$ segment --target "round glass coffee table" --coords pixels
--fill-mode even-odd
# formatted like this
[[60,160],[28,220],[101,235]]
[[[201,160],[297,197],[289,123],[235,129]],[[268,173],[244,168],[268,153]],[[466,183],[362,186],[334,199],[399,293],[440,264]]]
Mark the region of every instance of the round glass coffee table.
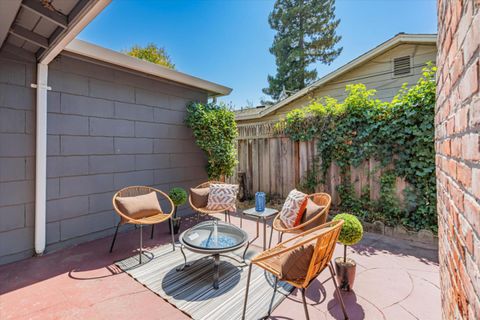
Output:
[[[249,245],[247,233],[241,229],[233,225],[216,220],[211,220],[200,223],[185,231],[180,235],[179,240],[181,244],[180,249],[185,261],[183,265],[176,270],[181,271],[190,266],[183,250],[185,248],[193,252],[208,255],[206,258],[213,257],[214,261],[214,275],[213,287],[218,290],[219,272],[219,264],[220,256],[231,259],[239,263],[245,264],[244,257]],[[243,253],[243,261],[240,261],[231,256],[223,254],[240,249],[243,245],[247,245]]]

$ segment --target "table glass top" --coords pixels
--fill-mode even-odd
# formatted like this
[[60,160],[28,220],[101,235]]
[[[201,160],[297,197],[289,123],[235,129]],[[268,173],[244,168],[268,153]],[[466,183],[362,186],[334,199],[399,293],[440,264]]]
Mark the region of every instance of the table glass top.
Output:
[[215,220],[200,223],[186,231],[185,232],[182,237],[183,241],[186,245],[205,250],[212,249],[226,249],[241,245],[247,241],[247,235],[244,231],[233,225]]

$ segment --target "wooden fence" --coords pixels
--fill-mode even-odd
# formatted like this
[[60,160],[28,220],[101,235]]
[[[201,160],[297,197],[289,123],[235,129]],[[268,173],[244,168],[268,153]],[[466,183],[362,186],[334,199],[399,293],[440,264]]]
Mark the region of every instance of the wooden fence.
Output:
[[[245,193],[249,196],[253,196],[258,190],[274,196],[285,198],[292,189],[297,187],[312,166],[317,146],[316,141],[300,142],[294,142],[284,135],[281,129],[275,128],[274,123],[253,124],[239,125],[238,150],[238,165],[234,175],[226,180],[232,183],[238,183],[239,172],[245,178]],[[376,160],[371,159],[356,167],[351,166],[351,182],[357,196],[361,195],[363,191],[369,188],[370,196],[372,200],[378,199],[380,192],[380,177],[383,171]],[[330,194],[334,205],[340,203],[336,187],[342,182],[338,166],[333,163],[327,173],[325,183],[317,186],[317,192],[326,192]],[[402,179],[397,179],[396,194],[402,200],[402,192],[406,185]]]

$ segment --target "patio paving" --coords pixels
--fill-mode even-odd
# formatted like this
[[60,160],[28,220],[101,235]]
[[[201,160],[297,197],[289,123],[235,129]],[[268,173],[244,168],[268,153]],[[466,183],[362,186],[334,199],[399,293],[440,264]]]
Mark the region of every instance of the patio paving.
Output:
[[[111,237],[93,241],[38,257],[28,259],[0,267],[0,319],[7,319],[189,319],[187,316],[114,266],[113,262],[135,254],[138,244],[138,229],[119,234],[113,254],[108,253]],[[343,294],[350,319],[441,319],[438,261],[436,250],[424,249],[413,246],[408,242],[373,234],[366,234],[362,242],[349,250],[350,257],[357,261],[357,273],[354,291]],[[307,301],[311,319],[342,319],[341,311],[333,294],[335,289],[326,269],[307,290]],[[273,313],[271,318],[280,320],[303,319],[304,315],[300,292],[294,291]],[[154,240],[149,240],[149,232],[144,232],[144,245],[149,248],[168,243],[168,225],[162,224],[156,230]],[[253,236],[255,232],[255,222],[244,219],[244,228]],[[337,245],[335,256],[342,255],[342,247]],[[232,217],[232,223],[239,225],[238,217]],[[182,228],[193,223],[193,219],[185,222]],[[261,236],[254,244],[262,246]]]

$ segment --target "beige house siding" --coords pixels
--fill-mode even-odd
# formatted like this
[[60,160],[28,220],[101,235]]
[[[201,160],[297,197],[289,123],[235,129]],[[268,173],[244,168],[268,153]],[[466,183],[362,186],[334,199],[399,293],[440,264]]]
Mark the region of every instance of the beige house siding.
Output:
[[[415,84],[420,77],[422,72],[422,67],[429,61],[435,62],[437,50],[435,44],[401,44],[361,65],[333,79],[307,95],[301,97],[265,116],[260,118],[245,120],[238,120],[238,124],[255,123],[281,119],[285,114],[293,109],[303,107],[309,104],[312,99],[326,96],[330,96],[342,101],[345,97],[345,88],[347,84],[362,83],[366,85],[368,89],[373,89],[377,90],[377,98],[386,101],[390,101],[406,81],[410,85]],[[393,76],[393,59],[409,55],[411,57],[412,73],[408,75],[397,77]]]

